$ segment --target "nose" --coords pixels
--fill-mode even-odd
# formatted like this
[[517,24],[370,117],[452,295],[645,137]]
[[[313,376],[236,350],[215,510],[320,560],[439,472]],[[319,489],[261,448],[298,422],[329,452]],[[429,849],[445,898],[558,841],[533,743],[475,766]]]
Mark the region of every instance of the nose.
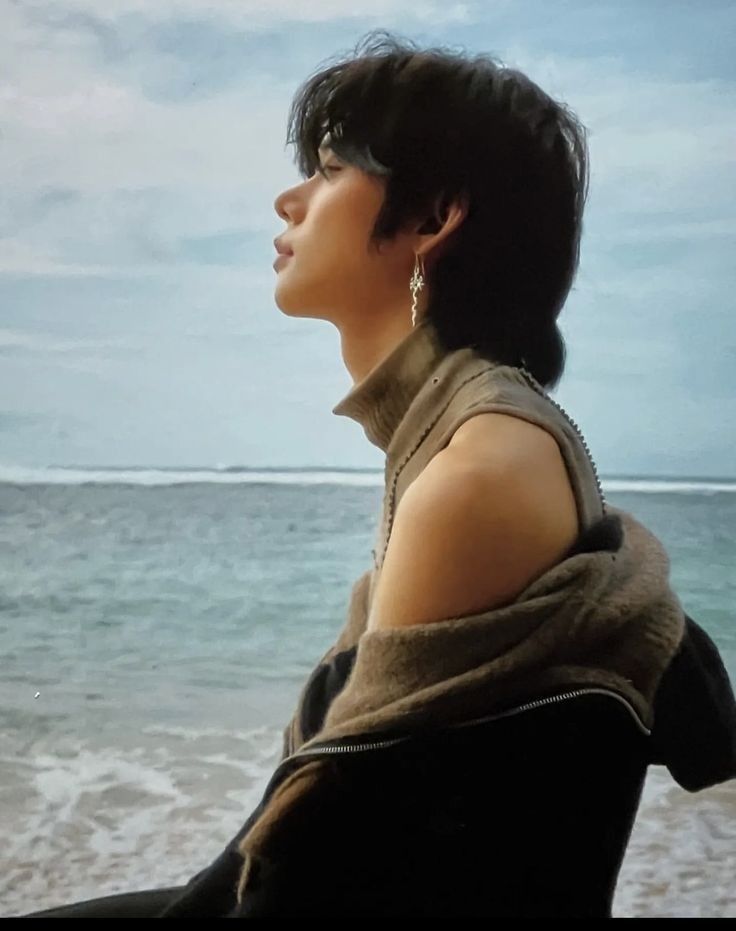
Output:
[[277,214],[282,220],[286,220],[287,218],[285,211],[283,207],[284,193],[280,193],[277,197],[274,202],[274,209]]
[[287,205],[295,200],[294,188],[289,188],[277,196],[274,202],[274,210],[281,219],[289,223],[292,219],[291,210]]
[[294,226],[297,217],[303,219],[306,209],[306,205],[309,198],[310,179],[306,179],[286,189],[274,199],[274,210],[281,219]]

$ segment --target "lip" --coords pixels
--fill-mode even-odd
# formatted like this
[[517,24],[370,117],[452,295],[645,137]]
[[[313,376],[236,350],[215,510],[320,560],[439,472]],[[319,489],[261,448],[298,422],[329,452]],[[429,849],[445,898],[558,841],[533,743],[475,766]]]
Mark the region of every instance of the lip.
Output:
[[284,255],[289,255],[293,254],[293,250],[284,243],[277,237],[274,241],[274,245],[278,253]]
[[293,253],[280,253],[276,258],[273,263],[273,267],[276,269],[286,262],[287,260],[293,256]]

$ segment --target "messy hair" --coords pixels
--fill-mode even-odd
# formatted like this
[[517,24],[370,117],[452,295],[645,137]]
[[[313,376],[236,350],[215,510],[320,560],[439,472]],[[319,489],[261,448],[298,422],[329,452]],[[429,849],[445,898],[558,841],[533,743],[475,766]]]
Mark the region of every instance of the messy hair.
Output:
[[565,344],[556,321],[572,285],[579,261],[582,216],[588,188],[588,157],[585,129],[566,105],[553,99],[523,73],[484,53],[470,56],[441,47],[424,49],[383,29],[365,34],[346,57],[333,61],[302,83],[293,100],[288,119],[287,144],[295,145],[295,159],[300,175],[310,177],[319,167],[319,147],[326,141],[338,157],[386,180],[385,198],[370,237],[370,247],[421,219],[436,217],[457,197],[467,201],[468,214],[439,250],[437,262],[428,270],[429,298],[426,312],[447,350],[469,346],[501,364],[523,365],[548,389],[557,385],[565,366]]

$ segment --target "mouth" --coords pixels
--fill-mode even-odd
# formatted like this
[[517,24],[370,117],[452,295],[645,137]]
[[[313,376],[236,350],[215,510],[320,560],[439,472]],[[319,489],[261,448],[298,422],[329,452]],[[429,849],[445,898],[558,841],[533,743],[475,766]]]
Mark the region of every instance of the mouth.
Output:
[[291,253],[280,253],[273,262],[273,266],[276,270],[278,268],[294,255]]
[[274,241],[274,245],[277,253],[285,255],[289,255],[293,254],[293,250],[283,242],[277,237]]

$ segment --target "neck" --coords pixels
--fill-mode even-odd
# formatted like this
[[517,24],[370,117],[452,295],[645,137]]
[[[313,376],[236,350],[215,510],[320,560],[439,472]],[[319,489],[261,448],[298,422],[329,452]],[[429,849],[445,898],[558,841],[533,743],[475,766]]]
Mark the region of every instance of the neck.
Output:
[[433,324],[427,317],[421,317],[414,328],[405,324],[395,330],[390,339],[385,330],[378,335],[365,335],[366,343],[354,342],[347,349],[354,354],[351,362],[343,355],[355,381],[352,387],[333,409],[334,414],[347,416],[361,424],[369,440],[385,452],[397,427],[417,393],[445,353]]
[[364,320],[359,322],[359,326],[349,326],[342,328],[340,332],[342,357],[346,368],[352,378],[354,385],[358,384],[386,358],[409,334],[413,328],[410,318],[406,319],[395,316],[380,326],[369,320],[367,327]]

